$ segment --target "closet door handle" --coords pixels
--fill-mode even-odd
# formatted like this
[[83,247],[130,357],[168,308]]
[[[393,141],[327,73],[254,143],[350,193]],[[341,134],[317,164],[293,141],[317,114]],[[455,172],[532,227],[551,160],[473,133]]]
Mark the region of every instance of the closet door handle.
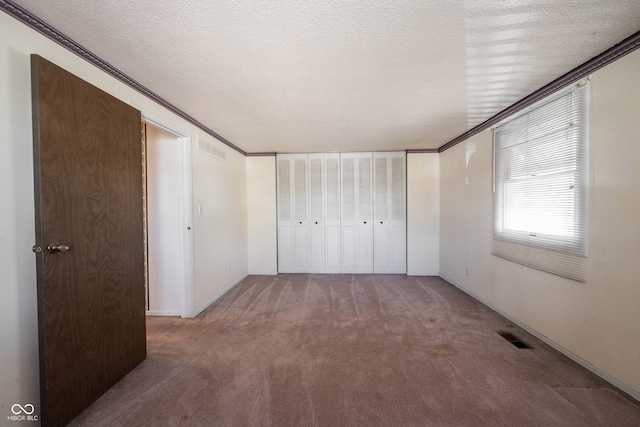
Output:
[[302,224],[302,221],[300,221],[299,224]]
[[318,221],[315,221],[316,226],[318,223]]
[[380,224],[383,224],[383,221],[380,221]]
[[365,224],[368,222],[364,221],[364,225]]

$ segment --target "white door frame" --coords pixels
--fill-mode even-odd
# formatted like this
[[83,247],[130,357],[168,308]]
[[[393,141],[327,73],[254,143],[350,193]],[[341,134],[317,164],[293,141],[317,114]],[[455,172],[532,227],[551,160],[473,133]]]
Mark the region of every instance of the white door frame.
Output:
[[190,318],[195,316],[195,292],[194,269],[193,226],[193,193],[192,170],[192,136],[179,127],[160,118],[151,113],[142,110],[142,121],[175,135],[181,147],[181,157],[180,162],[181,174],[180,193],[181,229],[180,238],[181,242],[179,250],[184,279],[182,285],[182,304],[181,317]]

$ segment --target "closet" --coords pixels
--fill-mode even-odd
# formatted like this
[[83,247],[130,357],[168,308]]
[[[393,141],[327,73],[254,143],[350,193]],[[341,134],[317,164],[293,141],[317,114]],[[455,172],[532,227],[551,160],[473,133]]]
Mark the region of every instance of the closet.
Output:
[[406,273],[406,152],[368,152],[364,153],[277,154],[278,268],[279,273]]

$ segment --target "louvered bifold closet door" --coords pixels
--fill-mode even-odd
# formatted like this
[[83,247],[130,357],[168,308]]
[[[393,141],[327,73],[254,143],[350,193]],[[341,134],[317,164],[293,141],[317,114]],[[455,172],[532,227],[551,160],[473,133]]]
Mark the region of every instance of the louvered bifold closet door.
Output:
[[309,212],[308,221],[308,267],[307,272],[312,273],[325,273],[325,222],[324,207],[325,197],[324,156],[322,153],[308,154],[308,208]]
[[323,158],[324,170],[324,181],[325,193],[324,204],[325,238],[324,242],[325,248],[325,273],[341,273],[341,248],[340,199],[340,153],[326,153]]
[[373,217],[372,196],[372,153],[342,153],[341,158],[341,205],[342,273],[373,273],[373,230],[372,221]]
[[380,152],[374,154],[374,232],[374,273],[387,273],[402,274],[406,273],[406,152]]
[[277,155],[277,200],[278,222],[278,272],[283,273],[289,273],[293,272],[294,248],[294,222],[293,191],[293,159],[285,155]]
[[358,185],[357,189],[358,211],[358,273],[373,273],[374,256],[373,213],[373,183],[372,153],[359,153],[357,159],[358,163],[357,174]]
[[306,273],[309,269],[309,214],[308,161],[306,154],[296,154],[291,156],[293,160],[293,199],[294,221],[294,232],[293,271],[296,273]]
[[341,270],[342,273],[357,273],[357,239],[356,194],[356,160],[355,153],[341,154],[341,246],[342,265]]

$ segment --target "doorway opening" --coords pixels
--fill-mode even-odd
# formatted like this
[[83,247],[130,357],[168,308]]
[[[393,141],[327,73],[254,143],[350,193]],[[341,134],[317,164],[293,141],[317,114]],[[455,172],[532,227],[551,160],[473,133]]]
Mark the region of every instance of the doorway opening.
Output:
[[193,317],[192,239],[191,234],[192,214],[191,191],[191,151],[190,138],[179,134],[159,124],[143,118],[142,125],[145,215],[146,281],[146,305],[147,315]]

